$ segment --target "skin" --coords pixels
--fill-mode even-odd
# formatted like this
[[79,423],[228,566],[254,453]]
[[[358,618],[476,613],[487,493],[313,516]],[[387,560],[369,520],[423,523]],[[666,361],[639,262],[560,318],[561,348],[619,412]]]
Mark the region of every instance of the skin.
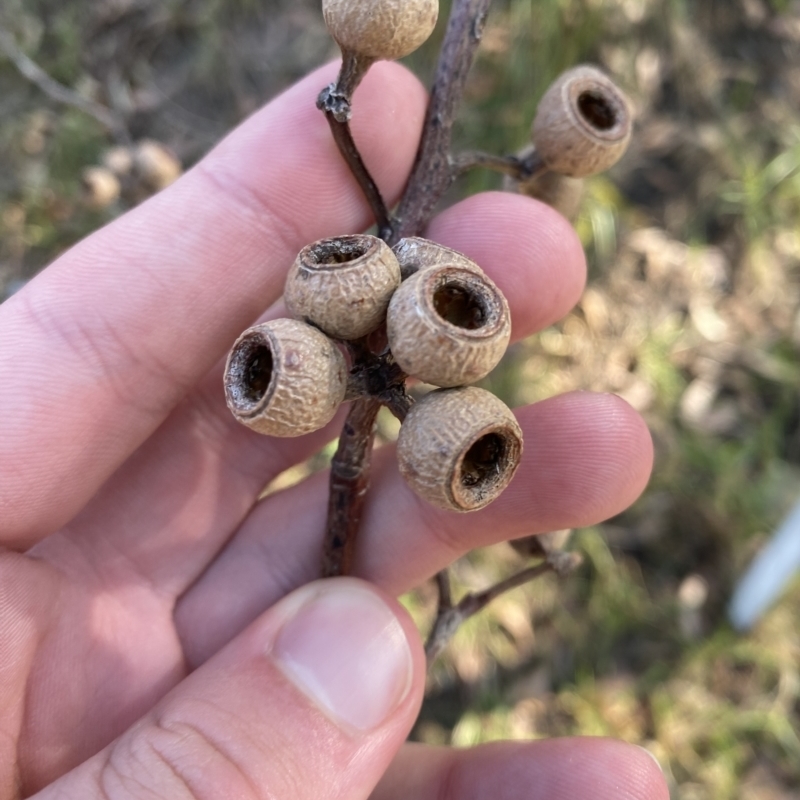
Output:
[[[404,486],[390,447],[378,452],[356,571],[361,580],[340,579],[297,590],[318,575],[326,495],[324,475],[255,504],[258,493],[273,476],[310,455],[335,434],[340,418],[323,431],[287,441],[261,437],[235,423],[225,406],[220,380],[224,356],[237,335],[278,300],[286,272],[299,249],[312,240],[366,228],[369,214],[313,103],[319,88],[335,78],[335,65],[313,74],[252,117],[172,187],[74,247],[0,308],[0,790],[2,800],[40,793],[42,798],[368,798],[568,798],[667,800],[662,774],[644,751],[612,741],[593,739],[491,745],[468,753],[404,745],[424,691],[424,662],[417,632],[392,597],[414,586],[469,549],[516,536],[596,522],[621,511],[642,491],[651,466],[652,444],[642,420],[618,398],[576,393],[517,410],[529,446],[517,477],[498,503],[474,515],[458,516],[424,505]],[[528,198],[487,193],[444,212],[427,233],[478,261],[510,300],[515,338],[529,335],[558,319],[578,300],[586,276],[583,255],[573,231],[557,213]],[[302,602],[352,591],[389,610],[411,677],[387,710],[363,730],[342,722],[280,668],[280,638]],[[403,67],[376,65],[355,98],[354,134],[381,188],[394,203],[410,168],[424,113],[425,92]],[[310,617],[304,622],[313,635],[321,627]],[[368,658],[357,648],[345,657]]]

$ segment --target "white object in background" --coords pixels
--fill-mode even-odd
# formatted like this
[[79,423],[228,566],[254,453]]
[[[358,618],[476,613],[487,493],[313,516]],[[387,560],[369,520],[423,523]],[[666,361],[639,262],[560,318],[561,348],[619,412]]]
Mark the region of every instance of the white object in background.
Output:
[[765,546],[757,556],[737,585],[729,605],[728,613],[733,626],[740,630],[746,630],[753,626],[768,608],[778,597],[800,567],[800,502],[798,502]]

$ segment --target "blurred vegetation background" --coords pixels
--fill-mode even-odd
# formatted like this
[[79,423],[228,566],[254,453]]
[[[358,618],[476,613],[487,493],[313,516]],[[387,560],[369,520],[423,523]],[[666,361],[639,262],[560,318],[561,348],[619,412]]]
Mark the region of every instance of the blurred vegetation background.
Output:
[[[466,745],[493,739],[582,734],[615,736],[643,745],[657,757],[680,800],[781,800],[800,796],[800,580],[749,634],[736,634],[726,621],[726,606],[738,577],[800,494],[800,284],[800,3],[790,0],[495,0],[456,136],[461,145],[501,153],[522,148],[539,98],[557,73],[582,60],[600,64],[628,90],[636,105],[637,127],[630,153],[610,174],[590,179],[576,224],[590,258],[590,284],[579,306],[557,326],[515,347],[485,385],[515,406],[575,388],[619,393],[646,416],[656,442],[657,464],[649,489],[635,507],[614,520],[573,534],[571,547],[584,554],[584,566],[562,583],[551,576],[503,597],[464,627],[432,672],[427,703],[413,736],[422,741]],[[312,67],[336,55],[315,0],[2,0],[0,54],[0,299],[12,293],[60,251],[175,178],[247,114]],[[473,554],[456,565],[453,578],[461,591],[482,588],[525,563],[505,544]],[[113,112],[115,130],[73,105],[55,102],[19,69],[31,68],[28,59],[81,98]],[[422,625],[430,622],[435,594],[423,586],[404,600]],[[431,73],[442,24],[432,42],[410,60],[421,77]],[[474,174],[458,188],[462,193],[500,185],[497,177]],[[285,486],[324,464],[324,455],[282,479]]]

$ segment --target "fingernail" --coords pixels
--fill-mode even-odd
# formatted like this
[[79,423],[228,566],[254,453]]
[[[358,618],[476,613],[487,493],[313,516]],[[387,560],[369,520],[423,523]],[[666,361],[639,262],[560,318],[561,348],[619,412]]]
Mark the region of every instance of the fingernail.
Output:
[[310,699],[334,718],[360,730],[370,730],[380,725],[404,699],[411,686],[413,666],[411,652],[404,632],[395,615],[379,596],[367,588],[350,581],[329,580],[319,585],[314,595],[296,611],[279,632],[272,649],[272,656],[285,675]]

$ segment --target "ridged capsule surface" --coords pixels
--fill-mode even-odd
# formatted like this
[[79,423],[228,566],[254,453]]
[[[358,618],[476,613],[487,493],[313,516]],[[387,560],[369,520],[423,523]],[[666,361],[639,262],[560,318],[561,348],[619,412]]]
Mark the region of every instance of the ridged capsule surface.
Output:
[[512,479],[522,456],[522,432],[510,409],[492,394],[476,387],[462,387],[455,389],[433,391],[412,407],[401,427],[397,444],[397,454],[400,472],[414,492],[432,504],[442,508],[464,512],[483,508],[499,496]]
[[439,8],[438,0],[323,0],[323,13],[329,32],[342,50],[370,58],[390,60],[401,58],[415,50],[429,38],[436,24]]
[[321,428],[331,420],[345,396],[348,373],[345,358],[334,343],[317,329],[297,320],[278,319],[248,329],[236,341],[226,363],[224,382],[226,401],[229,408],[239,422],[260,433],[281,437],[298,436]]
[[485,274],[456,266],[443,264],[416,273],[402,283],[391,299],[387,315],[387,331],[390,348],[396,361],[406,373],[428,383],[442,387],[460,386],[480,380],[494,368],[503,356],[510,338],[511,324],[508,304],[497,286]]
[[609,77],[594,67],[582,65],[563,73],[549,88],[540,102],[532,126],[532,140],[543,161],[552,171],[573,177],[585,177],[608,169],[621,158],[628,146],[632,129],[632,115],[630,105],[625,95]]
[[400,269],[395,255],[385,242],[376,237],[365,235],[350,235],[317,241],[301,250],[288,274],[284,294],[285,305],[293,316],[311,323],[335,338],[350,340],[367,335],[383,323],[390,298],[400,283]]
[[421,270],[445,264],[456,266],[460,266],[475,272],[482,273],[482,269],[473,261],[461,253],[430,240],[420,237],[407,237],[402,239],[392,248],[398,260],[403,280]]

